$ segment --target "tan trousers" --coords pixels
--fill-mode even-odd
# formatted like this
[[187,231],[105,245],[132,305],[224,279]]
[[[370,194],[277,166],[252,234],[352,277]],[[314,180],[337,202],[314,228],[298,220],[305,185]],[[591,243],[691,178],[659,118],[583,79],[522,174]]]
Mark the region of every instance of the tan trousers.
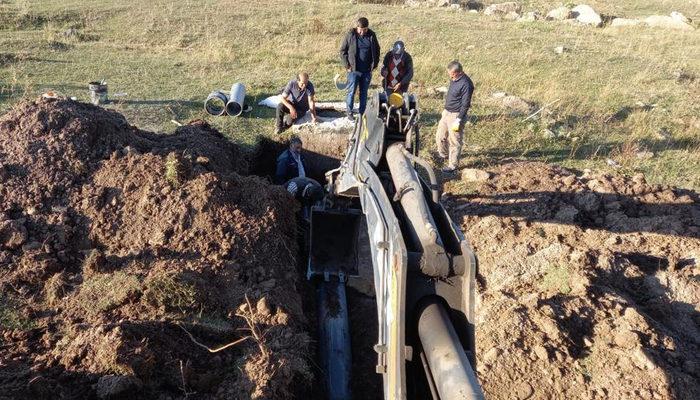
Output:
[[455,132],[450,130],[450,127],[459,114],[455,112],[449,112],[446,110],[442,110],[442,115],[437,128],[436,139],[437,149],[440,156],[448,159],[448,168],[457,169],[462,147],[464,126],[466,121],[461,121],[458,131]]

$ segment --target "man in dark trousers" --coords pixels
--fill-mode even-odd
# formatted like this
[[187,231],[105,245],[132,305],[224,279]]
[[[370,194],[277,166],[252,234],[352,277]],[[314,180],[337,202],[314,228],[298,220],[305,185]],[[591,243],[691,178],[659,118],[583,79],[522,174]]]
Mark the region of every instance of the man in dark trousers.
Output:
[[275,183],[280,185],[283,184],[289,180],[298,177],[306,177],[304,158],[301,152],[303,144],[300,138],[294,137],[290,139],[289,148],[282,152],[277,159],[277,162],[275,178]]
[[384,78],[384,85],[387,93],[406,93],[413,76],[413,64],[411,55],[405,51],[405,44],[401,41],[396,41],[391,50],[384,56],[381,74]]
[[276,109],[276,133],[278,134],[292,125],[297,120],[303,117],[306,113],[310,111],[313,123],[318,121],[315,106],[315,89],[306,72],[302,72],[298,74],[297,79],[289,81],[282,93],[280,103]]
[[359,88],[359,113],[364,114],[366,106],[368,91],[370,84],[373,70],[377,68],[380,60],[380,48],[379,43],[375,34],[368,26],[369,24],[367,18],[361,17],[357,19],[355,28],[347,32],[340,47],[340,55],[341,61],[348,72],[347,83],[347,95],[346,99],[347,113],[348,118],[353,119],[354,96],[357,89]]
[[462,65],[457,61],[451,61],[447,67],[447,73],[450,79],[449,87],[445,99],[445,106],[437,128],[436,138],[438,154],[442,161],[447,160],[447,165],[441,171],[450,174],[457,170],[463,142],[463,132],[467,117],[467,113],[471,105],[471,100],[474,89],[473,81],[464,73]]

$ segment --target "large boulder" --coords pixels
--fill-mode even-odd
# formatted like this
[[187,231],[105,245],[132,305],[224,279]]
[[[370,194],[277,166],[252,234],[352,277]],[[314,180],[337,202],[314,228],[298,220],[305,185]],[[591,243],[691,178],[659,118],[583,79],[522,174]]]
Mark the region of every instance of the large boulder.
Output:
[[679,13],[672,13],[672,15],[670,16],[652,15],[644,19],[645,24],[651,27],[656,27],[668,29],[687,30],[694,30],[693,26],[688,23],[688,19]]
[[546,20],[558,20],[558,21],[575,18],[572,12],[567,6],[561,6],[549,11],[546,16]]
[[578,22],[585,24],[596,26],[596,27],[602,25],[602,18],[592,7],[582,4],[575,7],[571,10],[575,17]]
[[500,17],[509,17],[514,15],[519,16],[521,9],[520,3],[512,2],[493,4],[487,7],[484,11],[484,15],[490,15]]

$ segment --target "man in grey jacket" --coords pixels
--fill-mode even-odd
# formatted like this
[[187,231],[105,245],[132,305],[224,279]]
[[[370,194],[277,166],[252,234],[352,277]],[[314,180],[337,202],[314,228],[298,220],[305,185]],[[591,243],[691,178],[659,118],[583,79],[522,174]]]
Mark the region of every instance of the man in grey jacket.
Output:
[[456,60],[449,63],[447,67],[447,72],[450,79],[449,87],[445,99],[445,106],[437,128],[436,139],[437,148],[439,157],[443,160],[447,159],[448,165],[441,170],[445,173],[453,173],[457,169],[461,152],[463,140],[463,132],[467,117],[467,113],[471,105],[471,100],[474,89],[473,81],[464,73],[462,65]]
[[348,72],[347,81],[347,93],[346,102],[348,118],[353,119],[354,95],[359,88],[359,113],[364,114],[366,106],[368,91],[370,84],[373,70],[376,69],[380,61],[380,47],[376,35],[368,26],[369,24],[367,18],[361,17],[356,20],[356,27],[347,32],[340,47],[340,55],[341,61]]

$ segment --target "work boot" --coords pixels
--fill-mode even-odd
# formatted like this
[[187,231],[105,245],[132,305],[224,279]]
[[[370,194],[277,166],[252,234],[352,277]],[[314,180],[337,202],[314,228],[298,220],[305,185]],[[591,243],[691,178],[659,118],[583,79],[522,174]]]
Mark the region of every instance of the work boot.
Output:
[[351,112],[350,112],[346,114],[346,118],[352,122],[354,122],[354,114]]

